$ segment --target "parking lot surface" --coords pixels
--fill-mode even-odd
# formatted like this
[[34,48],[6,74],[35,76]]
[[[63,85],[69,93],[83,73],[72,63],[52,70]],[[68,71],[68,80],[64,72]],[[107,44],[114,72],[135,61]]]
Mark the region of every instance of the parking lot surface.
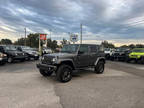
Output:
[[144,65],[129,64],[120,62],[113,62],[107,61],[106,66],[104,74],[100,75],[93,73],[92,69],[78,71],[78,72],[73,74],[73,78],[70,82],[66,83],[61,83],[56,81],[54,73],[51,77],[44,78],[40,74],[36,67],[36,61],[29,62],[9,64],[0,67],[0,107],[3,108],[143,108],[144,104],[144,84],[143,86],[144,80]]

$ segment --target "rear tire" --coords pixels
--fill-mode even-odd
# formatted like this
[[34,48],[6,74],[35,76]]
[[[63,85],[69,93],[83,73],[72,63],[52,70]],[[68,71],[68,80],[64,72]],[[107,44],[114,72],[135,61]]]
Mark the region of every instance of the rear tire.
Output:
[[51,76],[53,72],[52,71],[48,71],[40,69],[41,70],[39,70],[41,75],[45,77],[50,76]]
[[12,63],[13,62],[13,58],[12,57],[8,57],[8,63]]
[[56,77],[58,81],[63,82],[69,82],[72,78],[72,67],[68,65],[62,64],[64,65],[59,66],[59,67],[56,73]]
[[132,60],[131,59],[127,57],[126,57],[125,61],[128,63]]
[[105,65],[104,67],[104,62],[103,61],[99,61],[97,65],[95,67],[95,73],[100,74],[102,74],[104,71]]

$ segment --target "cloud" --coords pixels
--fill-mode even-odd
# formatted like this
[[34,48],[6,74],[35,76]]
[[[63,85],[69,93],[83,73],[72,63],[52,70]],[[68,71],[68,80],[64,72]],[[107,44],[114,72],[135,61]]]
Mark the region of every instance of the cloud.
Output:
[[[144,30],[144,26],[143,22],[144,14],[143,12],[144,8],[143,6],[144,2],[143,0],[28,0],[30,1],[22,0],[0,0],[0,30],[5,32],[9,34],[9,38],[14,39],[20,37],[19,33],[20,34],[24,35],[24,28],[27,27],[28,34],[29,33],[43,32],[49,34],[49,30],[52,29],[53,39],[61,40],[63,37],[69,39],[68,32],[75,33],[80,33],[80,23],[84,24],[83,25],[83,39],[88,42],[90,40],[96,41],[109,40],[115,40],[115,43],[122,43],[127,41],[118,41],[121,40],[130,40],[143,39]],[[3,35],[0,32],[1,39]],[[136,23],[140,21],[141,24]]]

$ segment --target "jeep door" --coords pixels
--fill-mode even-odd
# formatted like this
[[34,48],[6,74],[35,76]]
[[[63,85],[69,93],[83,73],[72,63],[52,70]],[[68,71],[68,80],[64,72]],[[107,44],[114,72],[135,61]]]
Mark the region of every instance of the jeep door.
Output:
[[99,56],[98,46],[94,45],[90,45],[89,47],[90,51],[89,56],[90,56],[89,61],[90,59],[90,65],[93,66],[94,65],[96,61]]
[[84,67],[89,66],[89,52],[88,54],[89,50],[88,52],[89,48],[88,50],[88,45],[81,45],[79,51],[78,50],[77,61],[77,67]]

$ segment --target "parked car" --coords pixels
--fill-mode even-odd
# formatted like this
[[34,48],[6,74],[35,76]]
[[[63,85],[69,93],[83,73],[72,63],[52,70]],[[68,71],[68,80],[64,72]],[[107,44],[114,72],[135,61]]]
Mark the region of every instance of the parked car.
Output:
[[101,48],[99,45],[77,44],[70,44],[68,45],[64,45],[60,53],[56,53],[48,54],[44,55],[41,60],[41,63],[37,64],[37,67],[42,75],[45,76],[51,76],[54,71],[56,73],[56,77],[58,81],[63,82],[67,82],[71,80],[72,78],[72,74],[73,70],[75,70],[84,69],[89,67],[94,68],[96,74],[102,74],[104,71],[105,59],[104,54],[101,50]]
[[127,58],[129,53],[130,53],[130,50],[126,48],[117,48],[119,49],[115,49],[117,50],[112,54],[111,59],[112,60],[125,61],[126,61]]
[[28,57],[27,57],[29,61],[32,57],[34,60],[38,60],[39,59],[39,55],[37,51],[36,52],[33,48],[26,46],[15,46],[17,49],[18,50],[23,52],[27,54]]
[[4,65],[7,61],[7,55],[1,52],[0,53],[0,65]]
[[0,52],[1,52],[7,55],[7,60],[10,64],[11,63],[16,60],[19,60],[23,62],[23,60],[24,62],[26,57],[25,53],[21,52],[22,51],[17,51],[17,50],[14,46],[8,45],[0,45]]
[[109,60],[110,59],[111,59],[112,54],[113,56],[114,51],[115,50],[110,48],[106,48],[104,49],[105,57],[105,58]]
[[53,51],[49,48],[43,48],[42,53],[44,54],[42,55],[47,54],[53,53],[51,52]]
[[138,61],[142,61],[140,62],[144,63],[144,48],[134,48],[130,54],[129,55],[127,59],[127,62],[129,62],[133,60],[134,61],[137,63]]

